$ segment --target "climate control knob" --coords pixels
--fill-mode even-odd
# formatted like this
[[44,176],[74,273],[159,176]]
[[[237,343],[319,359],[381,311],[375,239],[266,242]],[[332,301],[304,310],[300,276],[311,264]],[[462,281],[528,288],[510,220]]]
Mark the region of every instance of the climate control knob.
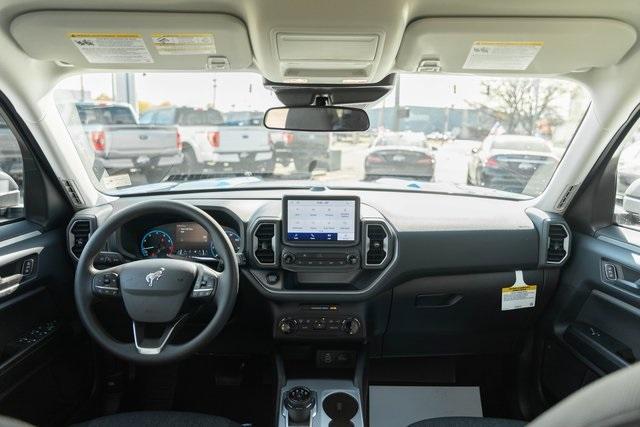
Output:
[[287,335],[293,333],[297,327],[297,323],[295,320],[291,319],[282,319],[279,323],[279,329],[283,334]]
[[342,331],[348,334],[349,335],[355,335],[360,331],[361,327],[360,321],[358,319],[354,318],[346,318],[342,323],[341,327]]
[[359,259],[357,255],[353,254],[349,254],[348,256],[347,254],[347,263],[352,265],[356,265],[358,263]]
[[288,252],[283,254],[283,262],[286,264],[292,264],[295,262],[296,258],[294,254]]

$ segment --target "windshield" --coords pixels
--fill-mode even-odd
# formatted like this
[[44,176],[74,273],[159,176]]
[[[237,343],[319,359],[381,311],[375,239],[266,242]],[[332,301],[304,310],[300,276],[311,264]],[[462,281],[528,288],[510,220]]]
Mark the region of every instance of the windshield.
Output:
[[537,196],[545,189],[588,106],[588,94],[576,84],[566,80],[413,74],[397,75],[395,88],[384,98],[366,108],[371,124],[369,131],[341,133],[270,131],[262,126],[262,117],[268,108],[282,105],[275,94],[264,87],[261,76],[249,73],[120,73],[116,74],[88,74],[72,77],[59,84],[54,93],[57,106],[82,159],[99,190],[110,194],[131,194],[169,191],[267,187],[295,188],[322,185],[336,188],[399,189],[410,191],[441,192],[524,199]]

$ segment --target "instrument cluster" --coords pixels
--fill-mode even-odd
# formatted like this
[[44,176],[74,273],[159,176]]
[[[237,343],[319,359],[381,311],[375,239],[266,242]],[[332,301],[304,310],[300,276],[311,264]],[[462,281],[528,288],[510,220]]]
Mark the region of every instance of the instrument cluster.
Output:
[[[177,222],[157,226],[144,231],[139,241],[138,249],[141,257],[146,258],[164,258],[174,256],[186,258],[217,258],[218,254],[213,242],[206,230],[200,225],[194,222]],[[222,227],[229,238],[236,252],[239,250],[241,241],[240,234],[232,228],[227,226]]]

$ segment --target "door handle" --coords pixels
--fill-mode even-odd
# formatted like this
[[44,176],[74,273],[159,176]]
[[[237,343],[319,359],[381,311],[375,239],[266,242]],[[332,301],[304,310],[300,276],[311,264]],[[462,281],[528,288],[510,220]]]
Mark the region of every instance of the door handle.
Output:
[[0,278],[0,298],[7,296],[11,294],[17,290],[21,283],[23,275],[18,273],[7,277]]

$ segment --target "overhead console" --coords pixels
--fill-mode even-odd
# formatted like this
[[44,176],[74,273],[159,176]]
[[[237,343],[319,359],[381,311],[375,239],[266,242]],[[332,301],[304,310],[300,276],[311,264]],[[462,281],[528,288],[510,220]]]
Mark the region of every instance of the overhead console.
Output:
[[276,218],[259,217],[250,227],[252,264],[257,268],[251,270],[253,276],[267,292],[294,294],[312,291],[318,292],[329,291],[358,292],[373,285],[380,274],[392,261],[395,250],[395,237],[391,227],[378,212],[368,206],[362,206],[359,198],[355,196],[337,196],[289,195],[283,197],[281,215]]

